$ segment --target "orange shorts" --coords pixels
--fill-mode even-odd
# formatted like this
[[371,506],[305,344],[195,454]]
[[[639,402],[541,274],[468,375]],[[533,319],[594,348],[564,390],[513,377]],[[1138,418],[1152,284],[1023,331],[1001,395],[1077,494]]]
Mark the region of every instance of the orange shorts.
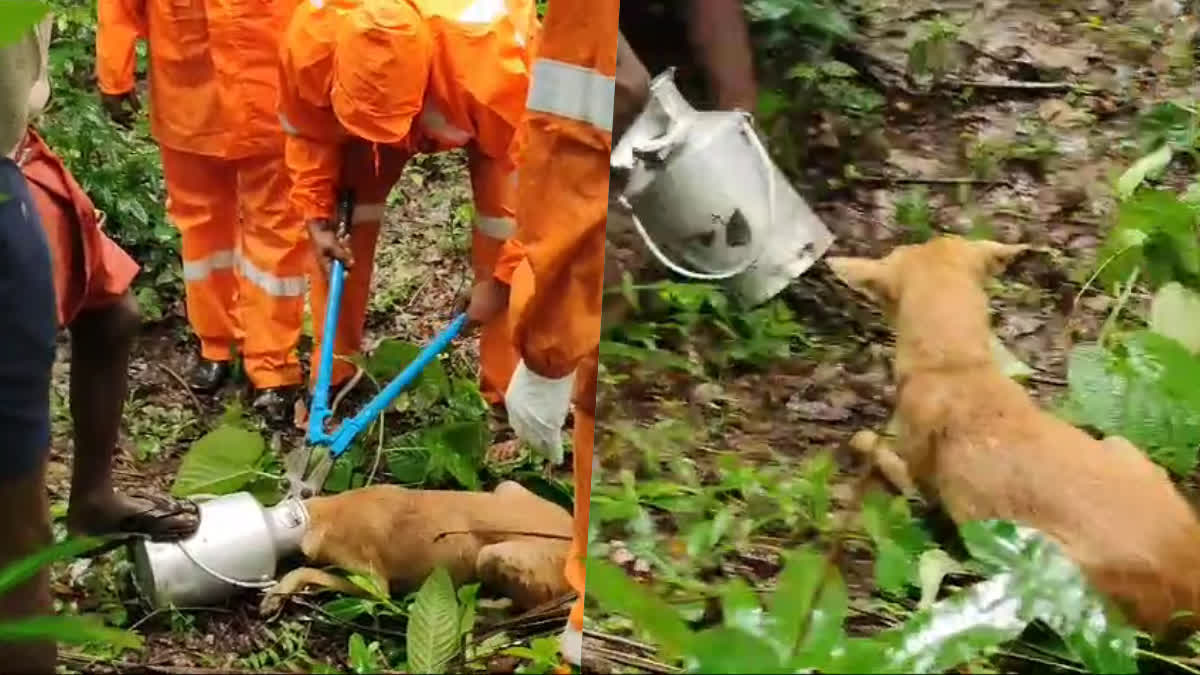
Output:
[[54,154],[35,131],[30,128],[17,154],[17,162],[27,181],[51,250],[59,326],[69,326],[82,311],[110,306],[120,300],[128,291],[139,270],[138,264],[102,231],[104,215],[99,212],[58,156]]

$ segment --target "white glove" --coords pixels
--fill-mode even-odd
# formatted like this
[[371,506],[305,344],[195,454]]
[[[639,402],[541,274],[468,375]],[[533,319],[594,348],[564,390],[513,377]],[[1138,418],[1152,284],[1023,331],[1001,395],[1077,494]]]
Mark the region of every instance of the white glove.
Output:
[[575,376],[574,372],[564,378],[552,379],[541,376],[526,367],[525,362],[521,359],[516,368],[504,397],[509,420],[518,438],[542,454],[554,464],[560,464],[563,459],[563,446],[562,431],[569,409]]

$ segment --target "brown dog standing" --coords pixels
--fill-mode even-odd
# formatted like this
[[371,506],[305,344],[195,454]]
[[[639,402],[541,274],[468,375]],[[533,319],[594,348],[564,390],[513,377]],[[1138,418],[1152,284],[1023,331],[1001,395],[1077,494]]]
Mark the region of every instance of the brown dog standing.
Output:
[[[331,565],[370,577],[378,587],[404,594],[417,589],[438,566],[445,567],[456,585],[478,582],[491,591],[510,597],[518,609],[528,609],[571,594],[563,572],[572,531],[572,518],[567,510],[534,494],[515,482],[505,481],[490,492],[415,490],[392,485],[373,486],[304,501],[311,522],[300,546],[305,557],[313,563]],[[265,616],[276,612],[289,595],[313,585],[355,595],[364,595],[362,590],[346,579],[315,568],[303,567],[290,572],[265,594],[260,609]]]
[[[991,356],[988,300],[982,285],[1028,247],[944,236],[919,246],[900,246],[883,259],[831,258],[827,262],[841,279],[879,304],[896,330],[897,417],[900,431],[892,449],[869,432],[860,432],[851,444],[874,454],[887,477],[903,491],[914,487],[939,500],[955,522],[1003,518],[1036,528],[1059,542],[1097,588],[1111,596],[1136,624],[1156,634],[1175,626],[1195,629],[1200,611],[1200,521],[1163,471],[1128,441],[1114,436],[1101,441],[1041,410],[1023,388],[1000,371]],[[1195,613],[1176,624],[1170,620],[1177,611]]]

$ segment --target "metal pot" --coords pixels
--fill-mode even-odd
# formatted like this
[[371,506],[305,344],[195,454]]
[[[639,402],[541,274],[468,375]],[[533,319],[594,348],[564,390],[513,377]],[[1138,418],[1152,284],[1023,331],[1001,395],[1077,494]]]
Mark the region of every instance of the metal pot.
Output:
[[743,302],[752,305],[764,302],[809,268],[832,244],[833,236],[802,199],[767,153],[747,113],[735,111],[700,112],[691,107],[675,86],[671,69],[653,79],[649,102],[612,152],[611,167],[624,182],[618,200],[632,212],[634,225],[649,251],[668,269],[689,279],[725,282]]
[[273,585],[278,560],[298,551],[309,522],[307,510],[299,500],[287,500],[272,508],[264,508],[250,493],[240,492],[199,502],[200,526],[188,540],[171,543],[137,542],[133,548],[136,583],[155,608],[206,606],[223,602],[241,588],[261,589]]

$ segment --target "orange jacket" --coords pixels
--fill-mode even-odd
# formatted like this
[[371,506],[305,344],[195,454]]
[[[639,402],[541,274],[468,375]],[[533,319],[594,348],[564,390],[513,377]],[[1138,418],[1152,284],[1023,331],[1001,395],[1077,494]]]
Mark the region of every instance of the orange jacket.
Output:
[[143,39],[149,41],[150,107],[152,133],[161,144],[176,150],[230,159],[280,152],[284,143],[277,112],[278,85],[277,44],[288,18],[300,0],[246,2],[239,0],[98,0],[97,74],[101,91],[107,94],[123,94],[135,89],[136,42]]
[[[331,218],[342,161],[342,146],[350,136],[423,154],[469,146],[473,154],[472,169],[478,209],[487,208],[478,200],[480,190],[498,192],[512,189],[513,141],[527,95],[533,44],[538,27],[533,0],[327,0],[300,5],[287,28],[280,50],[281,74],[280,114],[288,135],[286,157],[293,183],[292,201],[305,219]],[[503,215],[480,213],[484,218]],[[499,239],[506,234],[493,229]]]
[[[520,243],[520,260],[512,276],[509,314],[514,343],[528,367],[544,377],[564,377],[585,362],[591,373],[580,372],[575,402],[594,410],[595,375],[593,358],[599,344],[613,103],[614,99],[619,0],[553,0],[544,24],[523,133],[519,179],[516,241]],[[497,268],[511,266],[507,260]]]

